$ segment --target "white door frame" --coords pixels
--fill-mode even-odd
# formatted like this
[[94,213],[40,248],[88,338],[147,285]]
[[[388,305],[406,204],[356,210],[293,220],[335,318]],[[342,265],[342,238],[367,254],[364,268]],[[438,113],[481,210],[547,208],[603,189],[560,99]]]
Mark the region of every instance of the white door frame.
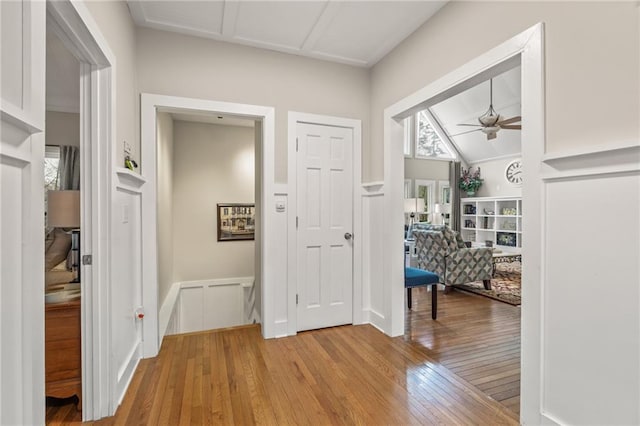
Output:
[[[523,253],[528,261],[523,265],[522,340],[521,405],[521,422],[525,424],[541,424],[540,380],[538,375],[540,371],[541,295],[541,242],[542,234],[541,189],[543,183],[540,172],[545,143],[544,64],[544,25],[539,23],[384,110],[384,177],[385,193],[384,222],[392,229],[402,229],[403,221],[402,205],[404,172],[403,135],[403,124],[402,119],[451,96],[519,63],[522,68],[522,138],[523,142],[522,153],[524,174],[523,197],[527,200],[523,220]],[[404,331],[403,242],[401,232],[385,234],[384,273],[383,281],[385,297],[391,301],[386,314],[390,317],[384,331],[392,336],[402,335]]]
[[261,254],[260,265],[261,304],[262,332],[264,338],[276,337],[273,326],[274,316],[274,301],[267,296],[273,294],[276,284],[272,278],[278,265],[270,260],[275,255],[271,247],[277,247],[278,236],[274,230],[274,218],[273,213],[275,186],[274,181],[275,109],[270,107],[143,93],[141,97],[141,171],[146,181],[142,188],[142,267],[143,275],[142,302],[146,312],[143,324],[143,358],[157,356],[165,330],[160,331],[158,289],[157,218],[157,149],[156,134],[158,109],[172,109],[198,112],[228,114],[262,121],[262,141],[261,154],[262,164],[255,169],[262,171],[261,180],[262,188],[256,188],[256,194],[260,194],[260,233]]
[[362,249],[363,234],[362,221],[362,206],[360,200],[360,195],[362,186],[361,179],[362,158],[361,151],[361,120],[313,114],[290,111],[288,115],[288,193],[290,214],[287,219],[288,248],[287,259],[288,268],[287,281],[288,285],[287,294],[287,310],[290,314],[287,329],[287,335],[297,335],[297,308],[296,304],[297,282],[297,248],[296,227],[297,205],[297,153],[296,149],[297,127],[298,123],[314,124],[349,128],[353,129],[353,272],[353,324],[363,324]]
[[83,420],[97,419],[115,413],[116,404],[111,395],[112,379],[110,349],[111,345],[110,326],[110,254],[111,246],[110,229],[112,186],[112,163],[115,145],[111,138],[115,134],[114,109],[115,88],[111,78],[115,73],[115,58],[85,4],[68,0],[57,1],[47,1],[47,24],[81,63],[80,84],[80,132],[81,165],[82,173],[81,212],[84,230],[81,234],[82,255],[92,255],[93,261],[91,266],[82,266],[82,284],[81,313]]

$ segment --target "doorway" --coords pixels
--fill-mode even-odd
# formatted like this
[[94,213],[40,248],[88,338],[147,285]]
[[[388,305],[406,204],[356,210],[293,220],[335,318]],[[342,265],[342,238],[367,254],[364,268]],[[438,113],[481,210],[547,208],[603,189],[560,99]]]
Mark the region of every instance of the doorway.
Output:
[[156,131],[158,127],[158,111],[178,111],[202,115],[231,116],[255,121],[255,153],[256,159],[255,214],[258,219],[255,224],[255,297],[258,316],[261,320],[263,337],[275,337],[274,300],[265,296],[279,290],[274,278],[278,276],[278,269],[284,269],[272,247],[276,246],[278,237],[275,231],[276,218],[275,211],[267,206],[275,206],[274,173],[274,108],[151,94],[142,94],[141,98],[142,158],[142,173],[146,180],[142,194],[142,228],[143,248],[142,252],[143,286],[142,300],[147,312],[143,325],[145,338],[143,345],[143,357],[152,357],[157,355],[163,337],[171,320],[178,294],[169,291],[163,302],[159,301],[158,286],[158,243],[157,193],[158,183]]
[[[402,204],[403,192],[403,120],[408,116],[518,65],[522,65],[522,141],[522,160],[524,175],[522,194],[527,201],[523,215],[523,243],[522,252],[527,260],[522,271],[523,302],[522,307],[522,369],[521,404],[523,413],[530,407],[535,406],[539,387],[537,372],[539,367],[538,351],[531,342],[539,342],[539,290],[535,283],[540,283],[540,266],[541,222],[534,206],[539,206],[541,198],[540,185],[541,180],[539,167],[544,149],[543,63],[542,46],[543,25],[539,24],[504,43],[385,110],[384,127],[385,186],[389,192],[389,197],[385,196],[385,222],[391,224],[393,228],[400,228],[403,220]],[[389,250],[384,256],[387,269],[384,282],[390,282],[391,306],[390,311],[391,323],[387,332],[393,336],[404,334],[404,298],[402,282],[402,253]],[[386,247],[400,247],[400,237],[390,234],[386,239]]]
[[157,141],[158,298],[160,305],[162,334],[186,333],[244,325],[259,321],[255,296],[255,272],[256,268],[255,231],[258,220],[255,189],[260,183],[260,176],[256,172],[256,120],[216,113],[196,113],[175,108],[168,109],[158,108],[156,137]]
[[46,38],[46,122],[44,176],[45,196],[45,355],[45,391],[48,416],[58,411],[55,407],[70,405],[69,411],[75,413],[77,419],[81,418],[82,403],[81,310],[81,292],[82,278],[80,264],[80,241],[83,233],[80,204],[82,188],[80,184],[82,179],[81,172],[90,172],[90,165],[81,164],[80,115],[80,64],[49,27]]

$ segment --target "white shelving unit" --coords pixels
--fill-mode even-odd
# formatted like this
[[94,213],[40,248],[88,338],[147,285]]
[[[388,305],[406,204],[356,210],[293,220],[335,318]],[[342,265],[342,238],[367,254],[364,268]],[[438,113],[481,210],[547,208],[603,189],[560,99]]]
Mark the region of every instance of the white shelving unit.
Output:
[[492,241],[494,246],[506,252],[518,252],[522,246],[522,197],[481,197],[477,198],[461,198],[461,235],[465,241],[471,241],[473,245],[485,245],[487,241]]

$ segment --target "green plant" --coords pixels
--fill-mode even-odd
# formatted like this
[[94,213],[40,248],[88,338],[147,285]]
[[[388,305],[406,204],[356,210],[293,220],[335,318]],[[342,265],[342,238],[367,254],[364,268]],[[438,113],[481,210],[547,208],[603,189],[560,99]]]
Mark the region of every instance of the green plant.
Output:
[[467,192],[475,192],[482,186],[483,180],[480,176],[480,168],[478,167],[474,173],[471,168],[466,170],[462,168],[461,178],[459,188]]

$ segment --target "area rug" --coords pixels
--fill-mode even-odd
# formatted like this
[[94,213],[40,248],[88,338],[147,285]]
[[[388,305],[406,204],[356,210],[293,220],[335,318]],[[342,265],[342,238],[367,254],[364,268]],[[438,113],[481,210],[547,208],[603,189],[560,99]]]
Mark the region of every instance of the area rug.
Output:
[[498,263],[496,266],[496,271],[494,276],[491,281],[492,290],[485,290],[482,280],[466,284],[455,285],[454,288],[469,292],[517,306],[521,304],[521,262],[513,262],[511,263]]

